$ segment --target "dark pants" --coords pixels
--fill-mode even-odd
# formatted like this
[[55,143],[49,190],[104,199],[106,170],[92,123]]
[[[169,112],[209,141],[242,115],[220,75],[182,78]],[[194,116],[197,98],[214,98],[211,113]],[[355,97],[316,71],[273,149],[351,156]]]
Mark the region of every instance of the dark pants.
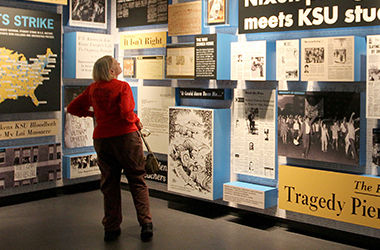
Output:
[[101,190],[104,196],[104,217],[102,221],[105,231],[110,231],[119,229],[122,221],[121,202],[121,194],[120,184],[122,168],[126,175],[136,210],[138,222],[141,224],[152,222],[149,206],[149,191],[144,179],[145,172],[144,165],[144,158],[141,138],[139,136],[137,132],[133,132],[120,136],[108,138],[94,139],[94,145],[98,158],[98,164],[101,171]]

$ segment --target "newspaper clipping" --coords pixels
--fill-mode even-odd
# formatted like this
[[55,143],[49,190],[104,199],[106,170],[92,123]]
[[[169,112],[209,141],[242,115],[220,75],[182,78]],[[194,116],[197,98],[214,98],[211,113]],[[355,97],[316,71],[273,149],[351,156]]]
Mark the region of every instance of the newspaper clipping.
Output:
[[380,119],[380,95],[378,94],[380,90],[380,35],[367,36],[367,91],[366,95],[367,99],[366,101],[367,105],[367,118],[371,118]]
[[235,173],[268,178],[275,179],[275,143],[276,139],[275,124],[275,91],[271,90],[249,90],[235,89],[234,94],[232,129],[232,144],[233,168]]
[[280,40],[276,41],[276,75],[277,80],[299,81],[299,40],[297,39],[295,40]]
[[266,41],[251,41],[249,42],[235,42],[231,43],[231,80],[266,80]]
[[354,81],[354,36],[348,37],[313,38],[301,39],[301,49],[302,53],[301,58],[301,73],[302,71],[301,80],[304,81]]

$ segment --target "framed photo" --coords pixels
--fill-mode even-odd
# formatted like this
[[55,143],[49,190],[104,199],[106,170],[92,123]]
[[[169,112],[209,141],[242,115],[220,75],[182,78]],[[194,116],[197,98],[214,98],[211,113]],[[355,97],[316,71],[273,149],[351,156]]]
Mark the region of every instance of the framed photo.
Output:
[[107,29],[107,0],[70,0],[69,7],[69,26],[74,26],[96,28]]
[[125,57],[127,58],[123,58],[123,77],[126,78],[135,78],[136,76],[136,58],[134,57]]
[[210,24],[225,24],[227,15],[226,13],[227,9],[226,6],[227,0],[207,0],[207,23]]

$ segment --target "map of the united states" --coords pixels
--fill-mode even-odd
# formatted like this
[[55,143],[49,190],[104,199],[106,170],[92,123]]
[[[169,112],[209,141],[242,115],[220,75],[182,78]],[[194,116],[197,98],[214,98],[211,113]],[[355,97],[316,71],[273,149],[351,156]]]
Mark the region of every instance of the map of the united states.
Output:
[[57,60],[57,55],[52,52],[50,48],[47,48],[45,55],[39,55],[35,58],[29,58],[30,64],[24,55],[15,51],[4,47],[0,47],[0,104],[8,99],[16,100],[19,96],[26,97],[30,97],[34,105],[37,106],[41,104],[46,104],[46,101],[42,101],[38,100],[35,94],[35,91],[39,85],[42,85],[44,80],[49,80],[48,76],[51,71],[51,68],[54,68]]

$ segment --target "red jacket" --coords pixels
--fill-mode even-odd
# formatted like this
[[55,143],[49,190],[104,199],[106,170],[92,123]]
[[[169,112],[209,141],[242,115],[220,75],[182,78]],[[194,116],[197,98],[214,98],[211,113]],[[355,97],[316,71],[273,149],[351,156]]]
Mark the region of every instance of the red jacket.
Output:
[[[131,89],[128,83],[114,79],[109,82],[94,82],[81,94],[70,103],[67,108],[68,113],[81,117],[89,116],[91,117],[95,117],[96,123],[93,135],[93,139],[100,138],[105,138],[122,135],[139,130],[138,125],[140,121],[136,114],[133,112],[135,105]],[[91,105],[94,111],[90,111]]]

